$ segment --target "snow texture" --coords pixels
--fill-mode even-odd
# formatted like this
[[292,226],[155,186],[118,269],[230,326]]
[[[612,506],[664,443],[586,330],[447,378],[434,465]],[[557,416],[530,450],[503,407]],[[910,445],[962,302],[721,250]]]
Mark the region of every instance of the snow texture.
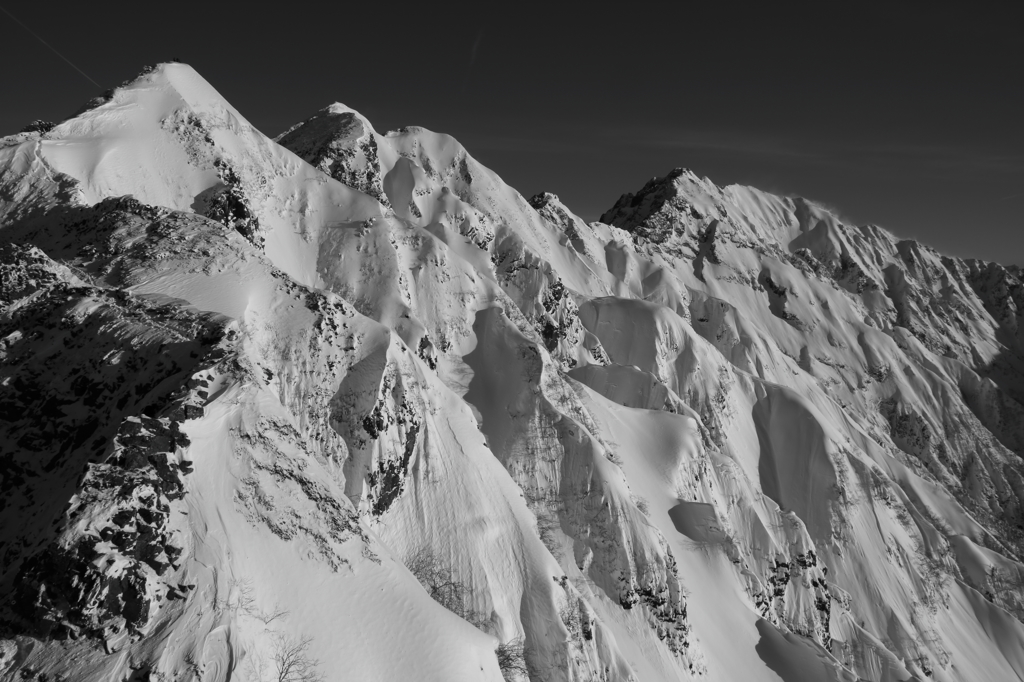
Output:
[[255,129],[189,66],[173,62],[152,68],[57,125],[38,121],[0,145],[0,678],[51,680],[509,680],[552,681],[785,680],[1024,680],[1024,276],[1018,268],[948,257],[875,226],[851,226],[814,203],[739,186],[721,187],[682,168],[653,179],[588,225],[551,193],[524,198],[448,136],[413,127],[381,134],[349,107],[334,103],[272,140]]

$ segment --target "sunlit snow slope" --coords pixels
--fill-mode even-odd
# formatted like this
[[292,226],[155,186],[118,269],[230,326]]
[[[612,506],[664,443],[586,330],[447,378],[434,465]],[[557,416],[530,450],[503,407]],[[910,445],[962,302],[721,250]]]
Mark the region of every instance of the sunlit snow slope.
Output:
[[1024,680],[1024,287],[1019,269],[947,257],[874,226],[850,227],[814,203],[737,186],[721,187],[680,168],[623,197],[597,222],[586,224],[551,193],[525,199],[448,136],[413,127],[380,135],[360,113],[333,103],[272,141],[254,128],[191,68],[175,63],[156,66],[56,126],[40,125],[0,140],[0,672],[4,680],[726,680]]

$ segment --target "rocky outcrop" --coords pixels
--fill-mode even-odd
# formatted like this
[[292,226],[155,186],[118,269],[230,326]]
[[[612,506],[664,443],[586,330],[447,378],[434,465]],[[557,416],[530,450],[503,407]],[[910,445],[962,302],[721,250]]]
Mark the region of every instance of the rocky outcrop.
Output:
[[[495,454],[518,483],[538,520],[541,536],[557,554],[558,537],[565,537],[572,545],[572,558],[578,571],[594,580],[623,610],[639,609],[656,635],[691,673],[703,671],[703,657],[691,634],[683,589],[671,549],[657,530],[642,521],[643,515],[629,494],[622,474],[614,462],[615,455],[594,436],[597,431],[574,389],[560,377],[536,339],[526,336],[496,308],[479,314],[475,331],[488,345],[473,354],[469,364],[479,374],[466,397],[472,403],[493,390],[508,396],[519,407],[510,422],[485,412],[483,426]],[[497,357],[516,357],[515,370],[503,377],[494,370]],[[488,407],[482,402],[477,404],[482,411]]]
[[972,260],[967,260],[969,282],[984,304],[986,309],[1000,326],[1006,335],[1007,340],[1021,352],[1024,352],[1024,343],[1021,330],[1024,326],[1021,322],[1024,308],[1024,282],[1020,268],[1013,266],[1003,266],[997,263]]
[[223,320],[174,304],[152,302],[121,291],[86,286],[35,248],[21,248],[19,260],[5,259],[5,306],[0,323],[5,350],[0,358],[5,389],[1,398],[4,492],[0,507],[5,515],[3,570],[5,620],[8,628],[61,638],[87,636],[101,638],[111,650],[144,633],[159,605],[184,594],[173,575],[184,546],[174,527],[172,508],[182,506],[189,440],[180,429],[182,422],[202,415],[208,381],[201,375],[225,357]]
[[276,139],[278,143],[289,149],[312,165],[346,185],[369,195],[387,207],[391,206],[382,185],[383,174],[378,156],[378,145],[375,132],[366,120],[357,113],[339,104],[334,104],[322,110],[312,117],[288,130]]

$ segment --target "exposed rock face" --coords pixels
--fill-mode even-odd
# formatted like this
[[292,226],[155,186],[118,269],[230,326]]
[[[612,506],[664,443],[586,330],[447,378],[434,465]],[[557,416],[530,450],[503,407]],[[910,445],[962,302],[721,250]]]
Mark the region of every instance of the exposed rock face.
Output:
[[33,633],[56,637],[92,635],[105,639],[109,650],[144,631],[159,601],[182,596],[164,578],[184,550],[171,519],[173,507],[181,508],[188,462],[180,458],[189,441],[179,427],[185,420],[202,417],[202,379],[192,379],[224,354],[216,348],[225,334],[223,319],[170,302],[156,302],[117,290],[87,286],[37,249],[6,246],[4,256],[6,314],[2,321],[4,385],[0,408],[3,414],[4,488],[0,506],[5,516],[3,571],[13,622]]
[[237,174],[226,164],[219,161],[215,162],[222,185],[214,187],[197,197],[198,212],[227,227],[236,230],[250,241],[258,248],[263,248],[265,241],[260,231],[259,219],[254,213]]
[[873,226],[849,226],[815,203],[712,182],[680,168],[621,198],[598,222],[587,224],[550,192],[526,200],[449,137],[412,126],[380,136],[360,114],[336,103],[270,141],[187,66],[167,63],[106,94],[60,125],[36,123],[0,145],[0,677],[45,679],[272,679],[282,672],[284,650],[328,679],[585,680],[773,679],[779,665],[829,680],[1006,679],[1024,675],[1024,406],[1023,286],[1020,268],[948,257]]
[[986,309],[1005,333],[1008,345],[1013,346],[1019,351],[1024,347],[1024,338],[1021,333],[1024,304],[1024,284],[1021,269],[1016,266],[1005,267],[997,263],[969,260],[965,263],[967,270],[967,279],[984,304]]
[[293,151],[309,163],[346,185],[371,196],[379,201],[385,206],[389,206],[382,182],[383,178],[375,132],[368,122],[356,112],[348,109],[344,105],[334,104],[276,138],[277,142]]
[[41,634],[59,637],[93,635],[104,639],[109,650],[117,650],[126,637],[139,637],[150,623],[152,612],[161,600],[181,598],[183,588],[161,580],[175,564],[184,548],[171,529],[172,504],[182,498],[184,470],[171,458],[178,447],[188,443],[173,421],[142,418],[127,418],[116,439],[115,452],[101,464],[91,464],[67,513],[70,522],[89,517],[91,532],[82,538],[70,532],[24,562],[17,575],[14,596],[14,611]]

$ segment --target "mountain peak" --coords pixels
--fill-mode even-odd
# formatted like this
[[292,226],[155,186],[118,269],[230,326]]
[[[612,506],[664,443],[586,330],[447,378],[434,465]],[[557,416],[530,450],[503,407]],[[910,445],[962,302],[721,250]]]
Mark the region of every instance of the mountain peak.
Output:
[[564,205],[556,194],[548,192],[542,192],[535,195],[529,199],[529,203],[535,210],[540,210],[549,204],[553,204],[564,207]]
[[678,167],[663,176],[652,178],[637,192],[623,194],[611,209],[602,214],[599,221],[636,233],[648,239],[663,241],[670,235],[666,230],[672,225],[684,224],[689,220],[701,220],[721,203],[721,190],[707,179],[701,179],[688,169]]
[[385,206],[389,205],[382,183],[382,176],[378,151],[378,135],[366,118],[346,105],[335,103],[322,109],[311,117],[290,128],[275,139],[277,143],[287,148],[310,164],[346,185],[373,197]]
[[[357,111],[339,102],[335,102],[317,111],[313,116],[293,125],[274,139],[279,142],[296,131],[305,128],[305,134],[298,137],[311,137],[315,135],[319,138],[327,138],[360,136],[367,132],[375,132],[371,123]],[[330,139],[326,139],[324,143],[329,143]]]
[[332,103],[272,140],[253,128],[189,66],[167,62],[145,72],[72,120],[10,136],[0,146],[0,647],[0,677],[85,680],[297,678],[524,682],[528,679],[668,682],[712,680],[1001,680],[1024,676],[1024,286],[1018,269],[952,258],[874,227],[847,226],[823,206],[738,185],[721,187],[680,167],[622,196],[599,222],[586,223],[552,192],[524,198],[450,136],[411,126],[382,136],[354,109]]

